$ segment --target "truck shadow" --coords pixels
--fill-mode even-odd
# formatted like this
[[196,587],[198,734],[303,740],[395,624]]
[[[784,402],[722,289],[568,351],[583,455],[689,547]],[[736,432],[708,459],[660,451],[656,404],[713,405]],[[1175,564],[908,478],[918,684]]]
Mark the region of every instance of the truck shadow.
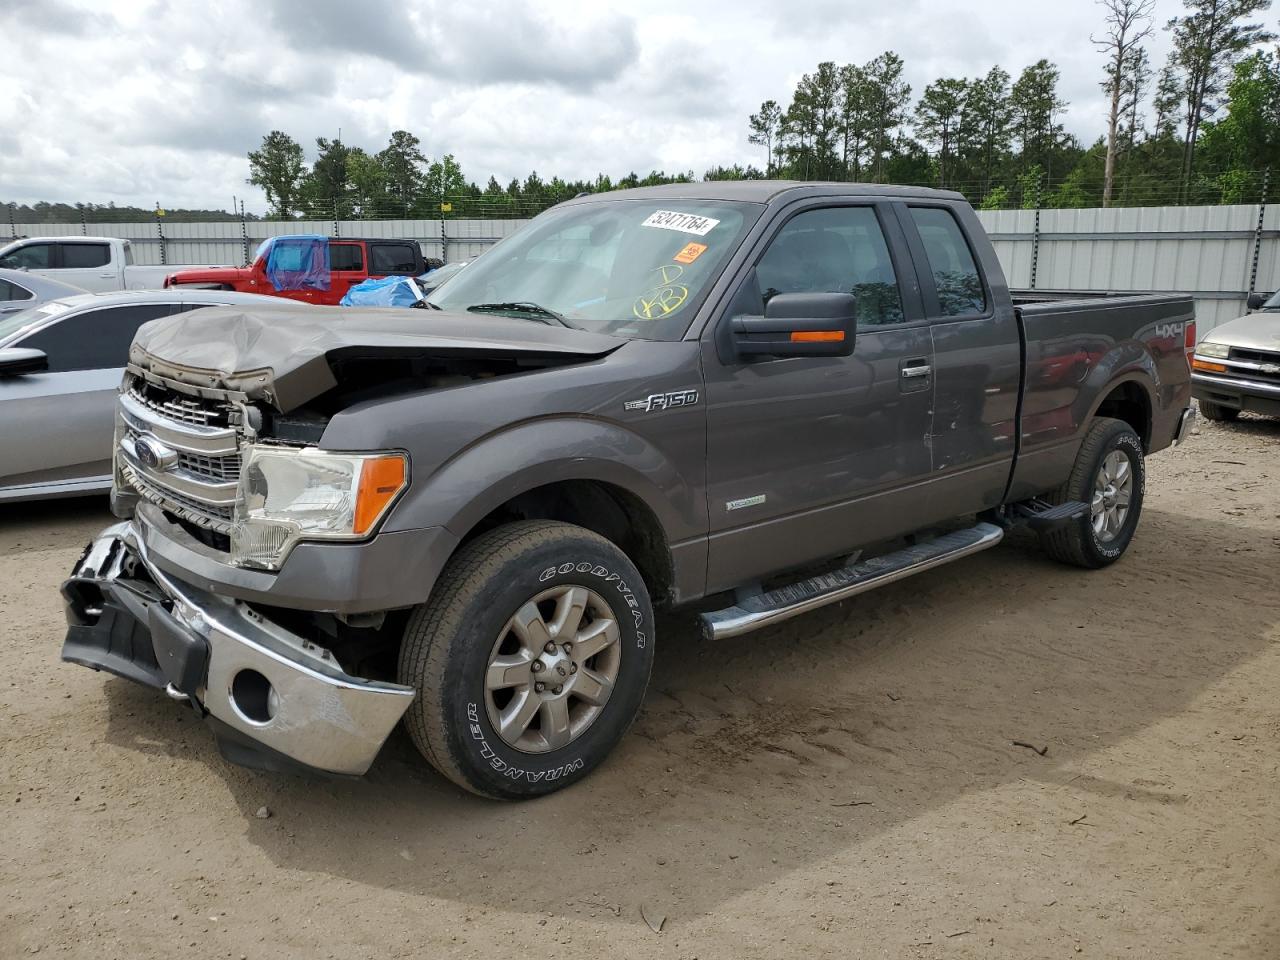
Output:
[[[1182,803],[1178,790],[1078,776],[1085,758],[1184,710],[1211,686],[1264,650],[1280,616],[1280,556],[1266,531],[1151,509],[1127,560],[1105,572],[1091,573],[1055,565],[1040,554],[1031,536],[1016,535],[998,549],[739,640],[713,645],[700,640],[692,615],[669,616],[660,624],[658,661],[643,716],[612,758],[590,779],[558,795],[516,806],[471,797],[429,770],[399,731],[363,781],[330,781],[254,774],[226,764],[190,721],[173,722],[174,706],[121,682],[108,684],[110,742],[207,762],[242,810],[246,835],[276,865],[486,909],[634,920],[637,903],[658,904],[685,919],[972,793],[1024,777],[1053,787],[1077,775],[1072,790],[1127,795],[1140,803]],[[1048,747],[1045,756],[1011,744],[1014,739]],[[269,820],[254,817],[264,802],[274,813]]]

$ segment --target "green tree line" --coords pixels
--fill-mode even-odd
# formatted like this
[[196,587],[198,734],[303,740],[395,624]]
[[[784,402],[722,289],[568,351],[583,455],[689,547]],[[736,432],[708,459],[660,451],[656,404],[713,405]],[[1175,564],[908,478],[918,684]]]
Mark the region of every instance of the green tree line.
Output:
[[936,186],[959,190],[982,207],[1035,206],[1068,207],[1178,203],[1229,203],[1261,200],[1265,170],[1280,158],[1280,57],[1261,46],[1276,38],[1256,17],[1270,8],[1270,0],[1183,0],[1183,14],[1166,22],[1173,50],[1156,76],[1146,46],[1155,29],[1152,0],[1097,0],[1101,30],[1089,38],[1106,60],[1100,84],[1107,107],[1105,135],[1087,145],[1065,129],[1061,119],[1068,104],[1059,92],[1060,69],[1046,58],[1024,67],[1015,76],[998,64],[977,77],[939,77],[917,95],[905,80],[905,63],[891,50],[861,64],[822,63],[799,80],[788,101],[767,100],[748,120],[748,141],[763,148],[766,174],[789,178],[863,181]]
[[[1268,170],[1280,162],[1280,51],[1268,46],[1276,37],[1261,20],[1272,0],[1182,0],[1183,12],[1159,27],[1153,19],[1154,0],[1096,0],[1099,30],[1088,38],[1102,55],[1105,133],[1089,145],[1065,129],[1059,67],[1044,58],[1011,73],[999,64],[974,77],[940,76],[917,93],[906,80],[906,63],[891,50],[862,63],[822,62],[802,77],[788,98],[766,101],[748,118],[747,141],[763,150],[762,165],[717,166],[702,173],[705,180],[775,177],[927,185],[959,190],[980,208],[1053,207],[1256,202],[1264,198]],[[272,130],[248,156],[249,182],[265,191],[272,218],[344,219],[528,216],[580,193],[698,179],[692,170],[572,180],[535,173],[503,183],[491,175],[483,187],[468,178],[452,153],[429,159],[414,133],[396,129],[383,149],[373,152],[333,139],[317,138],[310,163],[302,144],[284,131]],[[15,223],[150,219],[155,211],[129,207],[38,203],[9,209]],[[1158,72],[1149,60],[1148,41],[1161,28],[1170,34],[1172,50]],[[224,219],[220,211],[170,210],[175,219]]]

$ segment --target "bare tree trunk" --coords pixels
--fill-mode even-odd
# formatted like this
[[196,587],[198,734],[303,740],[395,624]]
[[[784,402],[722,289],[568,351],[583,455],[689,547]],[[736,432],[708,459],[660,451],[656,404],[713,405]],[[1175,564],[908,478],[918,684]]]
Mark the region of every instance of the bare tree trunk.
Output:
[[1113,85],[1109,115],[1109,124],[1104,175],[1104,186],[1102,204],[1104,208],[1110,207],[1112,201],[1116,163],[1117,145],[1121,92],[1121,79],[1117,70],[1117,75],[1113,76]]

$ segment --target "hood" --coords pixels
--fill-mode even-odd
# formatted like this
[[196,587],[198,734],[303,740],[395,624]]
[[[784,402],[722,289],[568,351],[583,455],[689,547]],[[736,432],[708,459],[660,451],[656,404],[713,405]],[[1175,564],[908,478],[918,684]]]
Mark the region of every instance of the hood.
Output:
[[1211,342],[1249,349],[1280,352],[1280,312],[1261,311],[1249,314],[1216,327],[1206,334],[1201,342]]
[[241,392],[251,399],[262,399],[286,414],[337,385],[333,367],[338,361],[368,359],[495,358],[511,361],[564,363],[599,358],[626,343],[623,339],[523,319],[411,309],[314,307],[282,301],[279,305],[214,307],[186,312],[143,325],[130,350],[130,365],[157,375],[201,387]]

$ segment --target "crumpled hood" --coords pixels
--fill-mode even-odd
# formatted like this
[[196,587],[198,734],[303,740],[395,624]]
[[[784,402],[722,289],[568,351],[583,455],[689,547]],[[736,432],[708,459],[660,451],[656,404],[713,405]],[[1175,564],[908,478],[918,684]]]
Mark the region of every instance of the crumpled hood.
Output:
[[461,314],[414,309],[316,307],[284,302],[278,305],[214,307],[190,311],[148,323],[139,330],[130,351],[130,364],[145,371],[200,387],[243,392],[252,399],[263,399],[286,413],[337,385],[329,361],[359,357],[432,356],[589,359],[608,354],[626,342],[622,339],[523,319],[467,313]]
[[1217,326],[1203,337],[1203,342],[1211,342],[1249,349],[1280,352],[1280,312],[1258,311]]

